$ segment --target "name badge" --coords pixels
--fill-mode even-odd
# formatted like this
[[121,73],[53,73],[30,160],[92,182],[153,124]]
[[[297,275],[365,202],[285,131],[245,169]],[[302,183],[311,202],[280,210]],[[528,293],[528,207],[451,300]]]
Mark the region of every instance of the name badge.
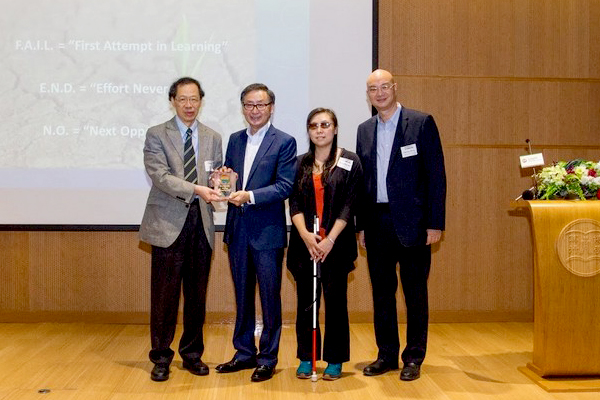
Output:
[[405,158],[415,156],[418,154],[416,144],[412,144],[410,145],[409,145],[401,147],[401,153],[403,158]]
[[542,166],[546,163],[544,161],[543,154],[541,153],[536,153],[538,154],[533,154],[521,156],[520,157],[521,168],[526,168],[538,166]]
[[337,166],[350,172],[354,161],[343,157],[340,157],[337,163]]
[[212,160],[208,160],[204,162],[205,172],[212,172],[213,170],[213,162]]

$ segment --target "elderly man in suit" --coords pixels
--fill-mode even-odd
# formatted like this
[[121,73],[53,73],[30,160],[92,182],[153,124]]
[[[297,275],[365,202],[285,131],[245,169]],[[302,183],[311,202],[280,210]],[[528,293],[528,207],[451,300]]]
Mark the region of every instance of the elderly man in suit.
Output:
[[193,78],[185,77],[173,83],[169,91],[169,99],[176,112],[175,118],[147,130],[144,151],[144,164],[152,184],[140,229],[140,239],[152,245],[151,278],[151,319],[150,323],[151,343],[150,360],[155,364],[150,378],[155,381],[166,381],[169,376],[169,366],[175,353],[169,348],[174,338],[179,304],[179,297],[182,285],[184,298],[183,321],[183,334],[179,343],[179,352],[183,361],[183,367],[196,375],[208,375],[208,366],[200,360],[204,349],[203,334],[206,294],[214,237],[214,227],[211,202],[223,200],[217,191],[206,186],[211,169],[222,166],[222,140],[219,134],[196,120],[204,94],[199,82]]
[[[230,194],[224,240],[228,245],[229,258],[236,298],[236,320],[233,341],[236,353],[230,361],[217,366],[216,371],[222,373],[234,372],[245,369],[255,368],[250,380],[256,382],[271,379],[276,366],[281,330],[281,283],[284,248],[287,244],[285,209],[284,202],[291,192],[296,170],[296,143],[293,137],[275,128],[270,122],[274,110],[275,94],[263,84],[251,84],[242,91],[241,100],[244,116],[248,124],[248,128],[232,134],[228,143],[224,165],[238,174],[235,193]],[[258,354],[254,338],[255,324],[255,289],[258,281],[263,320],[263,325]]]
[[427,282],[430,269],[431,255],[430,246],[439,241],[445,226],[445,212],[446,180],[443,153],[438,130],[432,116],[401,106],[396,99],[397,86],[390,71],[376,70],[367,79],[367,94],[372,106],[378,111],[377,115],[359,125],[357,135],[357,153],[363,166],[366,189],[366,206],[359,225],[365,230],[359,233],[359,241],[367,250],[367,258],[372,286],[374,309],[374,323],[376,342],[379,349],[377,360],[364,368],[364,374],[368,376],[378,375],[398,367],[399,345],[396,299],[397,284],[396,265],[400,264],[400,276],[407,312],[407,342],[402,354],[403,368],[399,378],[407,381],[417,379],[420,375],[420,367],[425,357],[428,326],[428,301]]

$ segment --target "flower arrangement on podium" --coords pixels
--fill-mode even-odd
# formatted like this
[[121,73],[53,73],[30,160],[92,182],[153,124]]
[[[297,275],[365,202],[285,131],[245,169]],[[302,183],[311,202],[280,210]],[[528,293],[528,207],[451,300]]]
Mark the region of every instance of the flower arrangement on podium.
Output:
[[600,199],[600,162],[585,161],[581,159],[578,159],[567,162],[563,161],[555,162],[554,165],[544,168],[534,176],[536,184],[536,190],[535,197],[540,200],[561,199],[578,199],[582,200],[591,199]]

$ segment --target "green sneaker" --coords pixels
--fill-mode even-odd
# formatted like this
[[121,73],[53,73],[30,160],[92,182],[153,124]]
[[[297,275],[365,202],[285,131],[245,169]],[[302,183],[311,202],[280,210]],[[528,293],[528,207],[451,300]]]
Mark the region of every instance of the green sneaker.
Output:
[[311,378],[312,370],[312,363],[309,361],[301,361],[299,366],[297,369],[296,374],[297,378],[302,379],[307,379]]
[[339,379],[342,375],[342,364],[329,363],[325,370],[323,374],[323,380],[326,380],[331,381]]

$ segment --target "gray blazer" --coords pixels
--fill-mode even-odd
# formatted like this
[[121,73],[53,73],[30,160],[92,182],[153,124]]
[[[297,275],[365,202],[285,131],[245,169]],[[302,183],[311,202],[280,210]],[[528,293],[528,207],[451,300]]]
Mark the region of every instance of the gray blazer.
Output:
[[[153,127],[147,130],[144,148],[144,162],[146,171],[151,180],[152,184],[140,228],[139,235],[141,240],[152,245],[160,247],[168,247],[175,241],[182,229],[188,213],[189,205],[194,197],[194,185],[184,180],[183,150],[184,144],[174,116],[174,118],[164,123]],[[197,168],[199,185],[207,185],[210,172],[206,171],[205,162],[212,162],[212,168],[222,167],[222,140],[220,135],[203,124],[198,123],[198,139]],[[200,198],[199,202],[205,234],[210,245],[214,249],[214,232],[213,207]]]

